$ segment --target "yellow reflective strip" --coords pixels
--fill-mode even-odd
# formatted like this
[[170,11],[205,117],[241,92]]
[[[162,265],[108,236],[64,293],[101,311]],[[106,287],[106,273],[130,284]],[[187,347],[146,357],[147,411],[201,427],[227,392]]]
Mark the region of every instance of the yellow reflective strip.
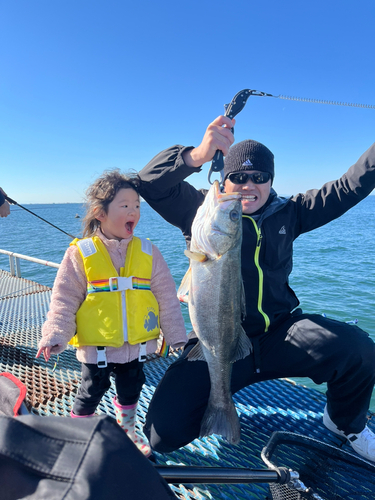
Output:
[[259,264],[259,258],[261,242],[262,234],[255,221],[250,217],[244,214],[243,217],[246,217],[251,220],[254,226],[257,236],[257,244],[254,256],[254,260],[256,267],[258,270],[259,279],[258,302],[258,310],[263,317],[265,322],[265,332],[267,332],[270,325],[270,320],[267,314],[263,311],[262,307],[263,295],[263,286],[264,282],[263,277],[263,273],[262,269]]

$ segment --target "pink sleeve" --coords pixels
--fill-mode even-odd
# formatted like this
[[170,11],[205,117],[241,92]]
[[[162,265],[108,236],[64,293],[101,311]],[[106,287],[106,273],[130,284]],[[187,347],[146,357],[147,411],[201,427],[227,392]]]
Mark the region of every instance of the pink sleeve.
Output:
[[47,319],[42,328],[42,337],[39,343],[39,348],[49,346],[54,346],[51,353],[56,354],[61,352],[66,348],[69,341],[75,333],[76,329],[76,314],[86,295],[87,284],[82,259],[76,246],[70,246],[67,250],[61,263],[57,273],[53,288],[49,311],[47,315]]
[[167,344],[175,348],[183,346],[187,341],[186,331],[179,301],[177,297],[176,286],[169,269],[159,249],[153,244],[153,266],[151,282],[151,290],[155,296],[159,305],[160,323],[163,335]]

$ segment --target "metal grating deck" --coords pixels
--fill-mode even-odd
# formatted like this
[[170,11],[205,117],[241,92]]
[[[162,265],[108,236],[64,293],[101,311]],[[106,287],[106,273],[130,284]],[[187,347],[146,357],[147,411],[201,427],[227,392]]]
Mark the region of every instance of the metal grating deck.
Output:
[[[304,435],[333,445],[337,445],[350,452],[351,448],[326,430],[321,421],[326,397],[320,393],[285,380],[276,380],[256,384],[244,389],[234,396],[241,423],[242,437],[240,444],[236,446],[230,445],[218,436],[200,439],[175,452],[168,454],[155,454],[159,464],[180,464],[196,466],[266,468],[259,455],[274,431],[288,431]],[[26,404],[30,412],[40,415],[50,415],[69,416],[80,379],[80,364],[76,359],[74,349],[70,347],[60,355],[56,369],[51,361],[47,364],[42,358],[35,358],[42,325],[47,313],[52,289],[21,278],[16,278],[4,271],[0,271],[0,371],[12,373],[27,386]],[[266,499],[269,494],[268,485],[251,484],[247,485],[190,485],[171,485],[177,496],[189,500],[204,499],[231,500]],[[141,396],[138,414],[139,420],[143,423],[149,402],[159,381],[166,369],[179,355],[174,353],[167,359],[151,356],[145,366],[146,382]],[[113,387],[107,392],[96,412],[116,417],[111,402],[115,394]],[[375,431],[375,419],[369,414],[369,427]],[[375,492],[375,480],[369,491]]]

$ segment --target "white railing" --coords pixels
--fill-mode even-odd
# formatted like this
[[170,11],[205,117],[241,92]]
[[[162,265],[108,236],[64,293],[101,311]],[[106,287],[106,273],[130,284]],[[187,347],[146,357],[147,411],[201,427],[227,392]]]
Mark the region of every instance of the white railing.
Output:
[[49,266],[50,267],[59,268],[60,264],[32,257],[25,255],[12,252],[5,250],[0,249],[0,254],[4,254],[9,256],[10,272],[12,276],[16,276],[20,278],[21,276],[20,263],[20,259],[29,261],[43,265]]

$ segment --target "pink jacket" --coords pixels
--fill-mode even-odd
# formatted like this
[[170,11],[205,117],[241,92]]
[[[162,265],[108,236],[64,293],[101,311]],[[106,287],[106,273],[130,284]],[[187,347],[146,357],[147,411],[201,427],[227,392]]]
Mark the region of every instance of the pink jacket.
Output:
[[[67,249],[57,274],[53,288],[49,312],[42,329],[42,337],[39,343],[39,348],[53,345],[52,354],[57,354],[66,349],[69,341],[76,332],[76,313],[86,296],[87,282],[82,260],[78,248],[74,245]],[[179,302],[177,298],[175,284],[168,267],[158,248],[153,244],[153,264],[151,282],[151,290],[155,296],[159,305],[160,325],[167,344],[175,348],[183,346],[187,342],[186,332]],[[109,253],[117,273],[124,264],[128,245],[131,239],[115,240],[109,240],[98,230],[96,235],[100,237]],[[120,348],[107,347],[107,361],[115,363],[127,363],[139,357],[139,345],[131,345],[125,342]],[[97,364],[97,355],[95,346],[84,346],[77,349],[77,358],[80,362]],[[155,353],[157,346],[157,340],[147,341],[147,353]]]

